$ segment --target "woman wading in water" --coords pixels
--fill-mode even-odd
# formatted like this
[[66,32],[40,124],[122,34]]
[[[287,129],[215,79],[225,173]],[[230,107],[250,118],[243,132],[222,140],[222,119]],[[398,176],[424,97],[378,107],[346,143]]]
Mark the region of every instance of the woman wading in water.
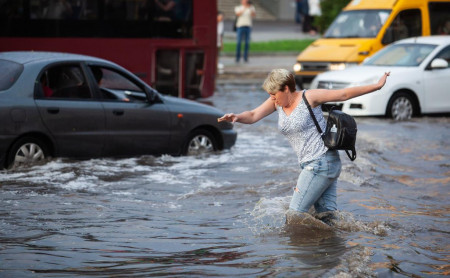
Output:
[[385,73],[376,84],[348,88],[336,90],[316,89],[301,92],[296,90],[296,86],[293,74],[286,69],[274,69],[268,76],[263,84],[263,88],[270,96],[266,101],[252,111],[246,111],[239,114],[228,113],[217,120],[221,121],[236,122],[247,124],[252,124],[277,111],[279,116],[278,125],[279,131],[286,136],[297,155],[301,170],[289,207],[289,211],[286,218],[288,224],[311,224],[317,226],[326,226],[320,221],[314,219],[307,212],[314,205],[318,218],[329,224],[337,208],[336,202],[337,192],[337,180],[341,171],[341,163],[338,151],[328,149],[325,145],[302,98],[303,92],[310,105],[321,128],[325,130],[326,123],[321,108],[322,103],[343,101],[376,91],[383,87],[390,73]]

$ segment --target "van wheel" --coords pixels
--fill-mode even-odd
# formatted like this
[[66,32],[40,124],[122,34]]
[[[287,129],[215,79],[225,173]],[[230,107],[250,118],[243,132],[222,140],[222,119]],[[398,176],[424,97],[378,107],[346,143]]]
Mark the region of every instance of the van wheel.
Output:
[[7,168],[13,168],[25,165],[32,165],[44,160],[49,155],[48,148],[43,141],[39,139],[31,137],[25,137],[20,139],[16,142],[12,146],[7,159]]
[[387,112],[387,116],[393,119],[398,121],[407,120],[411,119],[412,116],[416,114],[415,103],[413,99],[408,93],[401,92],[392,96],[388,103]]
[[208,131],[203,129],[199,129],[192,132],[188,138],[187,142],[184,149],[184,154],[189,155],[198,155],[212,152],[217,150],[217,144],[215,139],[213,135]]

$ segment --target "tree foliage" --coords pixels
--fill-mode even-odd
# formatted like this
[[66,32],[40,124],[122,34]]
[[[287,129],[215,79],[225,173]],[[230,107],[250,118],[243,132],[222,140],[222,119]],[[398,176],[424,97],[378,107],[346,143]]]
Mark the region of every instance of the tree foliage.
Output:
[[314,23],[318,28],[321,33],[324,33],[329,26],[330,26],[332,22],[341,11],[351,0],[321,0],[320,4],[321,8],[322,14],[321,16],[316,18],[314,22]]

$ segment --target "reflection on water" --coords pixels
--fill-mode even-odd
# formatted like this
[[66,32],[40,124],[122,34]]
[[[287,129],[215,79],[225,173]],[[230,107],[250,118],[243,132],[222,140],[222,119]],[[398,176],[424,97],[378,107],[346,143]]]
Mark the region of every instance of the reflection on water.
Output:
[[[122,159],[97,159],[82,161],[55,159],[34,167],[0,172],[0,277],[26,277],[41,274],[60,277],[87,276],[162,276],[179,277],[194,276],[297,277],[304,276],[367,277],[397,274],[408,276],[441,276],[449,274],[448,250],[449,212],[448,198],[450,179],[450,119],[441,117],[425,117],[402,123],[376,118],[358,118],[358,160],[351,162],[343,155],[343,170],[338,186],[338,220],[334,231],[320,231],[285,225],[285,215],[298,174],[297,160],[286,140],[277,131],[275,114],[252,126],[235,125],[239,134],[237,144],[232,150],[202,157],[145,157]],[[250,109],[268,97],[255,86],[241,87],[222,87],[210,101],[223,110],[233,112]]]

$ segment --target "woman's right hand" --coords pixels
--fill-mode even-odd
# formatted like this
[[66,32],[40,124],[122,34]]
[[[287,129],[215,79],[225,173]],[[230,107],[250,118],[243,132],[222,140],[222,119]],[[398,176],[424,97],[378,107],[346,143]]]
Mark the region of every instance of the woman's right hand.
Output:
[[218,122],[222,122],[225,121],[235,123],[238,119],[237,115],[236,115],[233,113],[230,113],[226,114],[220,118],[218,118]]

